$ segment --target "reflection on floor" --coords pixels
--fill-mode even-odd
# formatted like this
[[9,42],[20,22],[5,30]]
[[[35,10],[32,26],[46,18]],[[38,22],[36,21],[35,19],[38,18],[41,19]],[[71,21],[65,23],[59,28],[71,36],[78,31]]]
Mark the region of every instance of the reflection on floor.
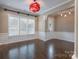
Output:
[[52,39],[48,41],[45,42],[41,40],[37,39],[36,39],[34,40],[33,40],[22,42],[10,44],[5,45],[1,46],[0,47],[0,59],[71,59],[71,57],[73,53],[74,48],[74,44],[70,42],[62,41],[63,40]]

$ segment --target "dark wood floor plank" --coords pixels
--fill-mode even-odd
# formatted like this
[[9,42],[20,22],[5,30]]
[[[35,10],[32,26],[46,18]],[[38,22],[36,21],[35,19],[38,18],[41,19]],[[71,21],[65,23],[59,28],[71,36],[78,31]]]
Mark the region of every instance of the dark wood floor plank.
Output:
[[72,53],[73,55],[74,47],[74,43],[69,42],[61,40],[56,39],[52,39],[45,42],[41,40],[37,39],[33,40],[26,41],[15,43],[5,45],[1,45],[0,48],[0,59],[71,59]]

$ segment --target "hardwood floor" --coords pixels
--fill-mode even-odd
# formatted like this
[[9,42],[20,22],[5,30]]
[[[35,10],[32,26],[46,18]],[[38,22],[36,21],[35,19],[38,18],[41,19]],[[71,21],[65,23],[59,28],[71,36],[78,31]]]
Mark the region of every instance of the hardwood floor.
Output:
[[45,42],[41,40],[37,39],[33,40],[27,41],[22,42],[14,43],[1,46],[0,47],[0,59],[71,59],[72,53],[73,55],[74,47],[74,43],[64,41],[55,39],[51,39],[51,40]]

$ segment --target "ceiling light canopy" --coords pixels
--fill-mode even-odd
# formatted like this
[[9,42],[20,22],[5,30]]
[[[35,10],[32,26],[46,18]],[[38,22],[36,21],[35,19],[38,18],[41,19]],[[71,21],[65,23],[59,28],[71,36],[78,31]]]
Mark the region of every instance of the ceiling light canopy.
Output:
[[29,9],[31,12],[35,13],[40,11],[40,5],[36,0],[32,0],[34,1],[30,4]]

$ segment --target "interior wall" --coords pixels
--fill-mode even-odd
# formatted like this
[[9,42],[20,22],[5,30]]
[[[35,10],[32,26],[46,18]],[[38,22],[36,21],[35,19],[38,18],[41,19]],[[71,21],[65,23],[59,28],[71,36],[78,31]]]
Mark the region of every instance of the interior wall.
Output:
[[0,10],[0,34],[1,32],[1,8]]
[[38,22],[39,26],[38,24],[39,29],[38,27],[40,33],[41,32],[46,32],[46,27],[47,15],[42,15],[40,16],[39,17],[39,22],[38,20],[39,24]]
[[74,32],[74,13],[73,13],[69,15],[66,16],[68,17],[61,16],[59,15],[55,16],[55,31],[58,32]]
[[54,22],[55,18],[51,16],[48,16],[48,21],[47,23],[48,25],[47,24],[48,28],[47,27],[48,31],[46,32],[54,32],[54,24],[55,26]]
[[6,12],[5,11],[4,12],[2,8],[0,11],[0,33],[8,33],[8,16]]
[[39,31],[38,26],[39,22],[37,21],[39,21],[39,17],[36,17],[35,22],[35,32],[38,32]]
[[43,15],[39,16],[39,22],[38,20],[39,23],[39,27],[38,25],[39,29],[39,32],[46,32],[50,32],[49,30],[50,29],[50,25],[51,25],[52,31],[51,32],[69,32],[74,32],[74,20],[75,22],[74,17],[74,12],[71,12],[73,13],[69,15],[68,13],[67,17],[61,16],[60,15],[50,16],[44,17],[47,15]]
[[[0,33],[8,33],[8,16],[7,12],[2,9],[0,9]],[[35,32],[38,32],[38,20],[39,20],[37,16],[35,19]]]

